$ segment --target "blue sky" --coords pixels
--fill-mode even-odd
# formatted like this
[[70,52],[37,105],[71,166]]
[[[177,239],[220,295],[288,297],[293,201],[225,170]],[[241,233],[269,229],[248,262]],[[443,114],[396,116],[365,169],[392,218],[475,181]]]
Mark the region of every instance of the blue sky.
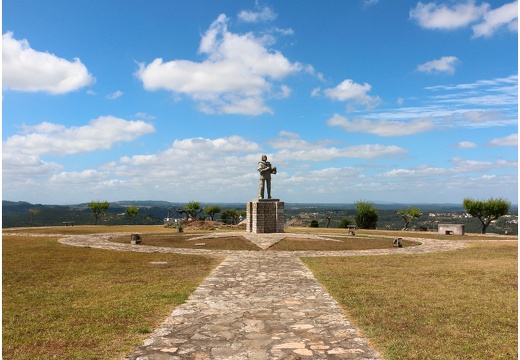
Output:
[[257,164],[264,153],[278,170],[272,181],[273,196],[287,202],[351,203],[359,201],[410,203],[461,203],[464,197],[480,198],[503,197],[516,204],[518,195],[518,64],[517,1],[411,1],[365,0],[337,1],[290,0],[277,2],[247,1],[158,0],[154,1],[4,0],[2,6],[2,83],[3,199],[46,204],[72,204],[97,200],[161,200],[179,202],[247,202],[257,196],[258,182]]

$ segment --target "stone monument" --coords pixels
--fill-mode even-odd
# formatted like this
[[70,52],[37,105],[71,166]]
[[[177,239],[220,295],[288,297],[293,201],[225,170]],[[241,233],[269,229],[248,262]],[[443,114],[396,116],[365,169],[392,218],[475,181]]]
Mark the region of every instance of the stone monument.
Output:
[[[270,164],[267,160],[267,156],[263,155],[261,160],[258,164],[258,169],[260,176],[258,195],[258,199],[248,202],[246,207],[247,213],[247,220],[246,231],[253,233],[284,233],[284,203],[277,199],[271,198],[271,175],[277,173],[277,169]],[[267,199],[263,198],[267,189]]]

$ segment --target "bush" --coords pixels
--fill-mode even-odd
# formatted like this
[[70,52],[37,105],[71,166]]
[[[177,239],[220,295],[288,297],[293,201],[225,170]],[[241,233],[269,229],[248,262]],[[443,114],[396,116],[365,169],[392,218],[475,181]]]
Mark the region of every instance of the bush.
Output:
[[317,220],[312,220],[310,224],[310,227],[313,227],[318,228],[319,226],[319,224]]
[[346,228],[350,225],[352,225],[352,223],[351,219],[347,218],[343,218],[342,221],[341,219],[338,225],[338,228]]
[[376,229],[378,218],[378,213],[375,209],[373,204],[368,202],[360,201],[355,203],[357,211],[357,215],[355,216],[355,220],[358,227],[362,229]]

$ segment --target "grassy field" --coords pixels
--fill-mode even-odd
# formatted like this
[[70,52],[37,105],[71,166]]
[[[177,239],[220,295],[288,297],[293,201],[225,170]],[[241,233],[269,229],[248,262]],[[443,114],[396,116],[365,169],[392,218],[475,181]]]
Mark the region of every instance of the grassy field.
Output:
[[[395,247],[391,239],[376,237],[351,237],[330,237],[340,241],[332,241],[311,239],[293,238],[289,236],[267,249],[270,251],[303,251],[307,250],[322,251],[360,250],[381,249],[387,249]],[[419,245],[419,243],[411,241],[403,240],[401,245],[404,247],[415,246]]]
[[466,249],[451,252],[416,255],[375,256],[369,257],[309,258],[303,259],[318,279],[345,310],[347,317],[364,330],[366,335],[386,359],[518,359],[518,303],[517,242],[478,242]]
[[[220,262],[219,258],[170,254],[147,254],[128,252],[120,252],[68,246],[59,244],[56,237],[30,236],[7,236],[3,235],[2,293],[3,299],[2,319],[3,333],[2,359],[111,359],[124,358],[134,347],[142,344],[142,340],[168,315],[175,306],[183,302],[198,285]],[[157,261],[166,261],[170,265],[158,267],[150,263]],[[51,234],[64,228],[47,229]]]
[[[123,232],[142,233],[145,244],[164,246],[163,242],[187,242],[187,235],[201,233],[201,231],[188,231],[183,234],[160,226],[77,226],[3,230],[3,359],[121,359],[143,340],[178,304],[182,303],[197,286],[220,262],[222,258],[171,254],[122,252],[69,246],[58,243],[59,234],[118,233]],[[417,255],[311,258],[303,259],[315,275],[344,308],[348,318],[361,328],[377,349],[388,359],[517,359],[518,304],[517,263],[517,241],[499,242],[511,236],[462,236],[466,240],[479,240],[466,249],[449,252]],[[443,238],[431,233],[364,231],[356,231],[356,237],[344,239],[351,247],[367,239],[376,248],[393,236]],[[345,230],[300,228],[288,230],[296,232],[323,233],[340,238]],[[229,243],[214,243],[218,248],[231,246],[234,250],[250,246],[239,236],[234,236]],[[285,248],[296,250],[311,246],[297,238],[279,243]],[[330,246],[335,242],[312,242],[313,246]],[[153,261],[167,261],[167,267],[152,266]],[[124,236],[119,241],[129,242],[129,236]],[[19,235],[4,235],[15,232]],[[204,241],[208,244],[216,239]],[[455,241],[460,239],[448,236]]]
[[[258,251],[261,249],[249,241],[238,233],[237,236],[231,236],[203,239],[195,241],[190,239],[195,235],[200,235],[190,231],[181,233],[169,231],[171,233],[148,233],[143,235],[142,245],[178,248],[214,250],[243,250]],[[292,237],[288,236],[272,246],[267,250],[272,251],[294,251],[313,250],[318,251],[322,250],[327,251],[354,250],[384,249],[393,247],[392,239],[378,237],[360,236],[356,237],[350,236],[328,236],[338,241],[333,241]],[[126,235],[112,237],[111,241],[121,243],[128,243],[130,238]],[[403,240],[402,243],[403,247],[414,246],[420,245],[418,242]],[[199,246],[200,243],[204,243],[204,246]]]

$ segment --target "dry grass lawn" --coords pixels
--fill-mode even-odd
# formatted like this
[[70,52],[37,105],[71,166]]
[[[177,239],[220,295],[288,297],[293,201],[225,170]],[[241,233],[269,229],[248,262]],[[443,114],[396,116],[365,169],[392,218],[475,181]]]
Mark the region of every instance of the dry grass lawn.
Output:
[[343,307],[348,317],[358,325],[386,359],[516,359],[518,355],[518,271],[517,242],[479,242],[463,250],[435,254],[326,258],[307,258],[303,261],[309,266],[317,278]]
[[[220,262],[219,258],[170,254],[149,254],[122,252],[67,246],[58,243],[56,237],[28,236],[7,236],[3,235],[2,293],[3,359],[113,359],[122,358],[136,346],[141,345],[143,340],[171,311],[175,306],[183,302],[199,284]],[[169,265],[165,267],[152,266],[153,261],[166,261]]]
[[[77,226],[7,230],[19,235],[4,235],[2,247],[3,343],[3,359],[121,359],[143,340],[177,305],[182,303],[223,258],[172,254],[123,252],[68,246],[58,243],[59,234],[118,233],[143,233],[144,245],[186,247],[187,235],[199,234],[203,231],[191,230],[184,234],[159,226]],[[468,249],[434,254],[314,258],[303,259],[317,278],[344,308],[348,318],[354,321],[386,359],[517,359],[518,305],[518,241],[489,241],[508,239],[502,236],[475,236],[476,241]],[[356,231],[356,238],[343,237],[344,229],[289,229],[295,232],[324,233],[345,240],[341,243],[319,241],[311,242],[288,238],[277,245],[279,250],[305,250],[316,247],[350,247],[357,246],[377,248],[391,244],[390,236],[444,238],[431,233]],[[245,241],[238,232],[234,237],[204,241],[214,247],[241,250],[257,247]],[[153,261],[167,261],[167,267],[152,266]],[[118,241],[129,241],[127,236]]]

